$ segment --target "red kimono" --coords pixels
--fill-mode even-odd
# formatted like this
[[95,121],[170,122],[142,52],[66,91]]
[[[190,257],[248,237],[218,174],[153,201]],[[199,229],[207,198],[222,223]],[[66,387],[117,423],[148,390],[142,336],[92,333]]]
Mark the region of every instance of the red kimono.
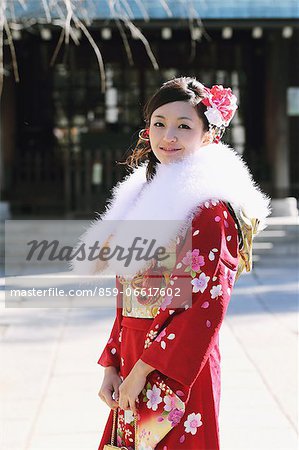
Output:
[[[192,306],[188,306],[182,297],[179,307],[171,308],[172,298],[165,298],[154,319],[123,317],[121,308],[117,308],[117,314],[109,340],[98,362],[103,366],[114,366],[118,368],[120,376],[125,379],[139,358],[154,367],[155,371],[148,375],[145,388],[138,397],[138,450],[150,450],[154,447],[158,450],[215,450],[220,449],[218,420],[220,393],[220,369],[219,330],[228,306],[238,267],[238,232],[236,224],[225,203],[221,201],[204,202],[192,221],[192,251],[178,240],[176,252],[175,276],[170,276],[170,286],[175,287],[180,277],[187,279],[192,291]],[[132,412],[118,409],[117,445],[126,447],[133,450],[135,445],[133,418]],[[110,442],[112,425],[113,411],[111,411],[98,450]],[[121,302],[120,295],[118,299],[118,306]]]

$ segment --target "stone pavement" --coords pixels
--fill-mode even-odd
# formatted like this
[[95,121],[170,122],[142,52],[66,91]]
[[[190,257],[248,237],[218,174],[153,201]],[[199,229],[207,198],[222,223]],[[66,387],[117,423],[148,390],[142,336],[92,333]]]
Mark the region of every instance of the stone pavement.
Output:
[[[0,383],[1,411],[0,450],[62,450],[67,449],[96,450],[109,411],[97,396],[104,370],[96,362],[108,337],[115,312],[110,309],[84,308],[28,309],[24,300],[20,308],[3,308],[3,301],[0,313],[1,361]],[[220,342],[222,354],[222,392],[220,422],[222,450],[297,450],[297,337],[298,255],[293,254],[289,259],[287,255],[281,257],[280,263],[269,258],[263,263],[259,262],[251,273],[242,275],[235,287],[228,313],[220,333]]]

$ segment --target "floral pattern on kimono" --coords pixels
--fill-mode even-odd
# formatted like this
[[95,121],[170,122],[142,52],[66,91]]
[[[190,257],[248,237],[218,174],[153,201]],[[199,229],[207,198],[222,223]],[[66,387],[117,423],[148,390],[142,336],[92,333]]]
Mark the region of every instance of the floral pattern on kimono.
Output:
[[[203,368],[209,356],[227,309],[235,277],[238,260],[238,237],[235,225],[225,206],[222,202],[206,202],[203,210],[196,215],[192,223],[192,251],[188,248],[188,244],[182,245],[177,256],[176,267],[172,287],[180,286],[180,280],[185,278],[188,273],[192,290],[192,306],[185,305],[184,291],[181,295],[181,306],[173,311],[171,302],[164,311],[160,308],[159,314],[155,319],[149,332],[149,337],[152,329],[160,332],[149,347],[144,349],[141,359],[154,367],[166,376],[179,382],[184,386],[191,386]],[[232,229],[232,224],[234,233],[228,234],[227,229]],[[187,297],[190,292],[186,292]]]
[[[155,318],[147,322],[148,328],[144,336],[143,349],[139,349],[135,357],[156,368],[147,378],[146,390],[139,395],[139,404],[147,397],[150,408],[141,408],[138,424],[138,440],[139,444],[144,423],[148,423],[150,412],[156,420],[152,427],[153,432],[160,414],[161,396],[159,392],[150,393],[155,377],[160,376],[162,381],[181,399],[185,406],[184,415],[174,413],[176,424],[155,447],[150,442],[143,440],[138,449],[176,450],[182,448],[193,450],[219,450],[219,433],[218,422],[220,387],[220,357],[218,345],[219,331],[228,306],[237,271],[238,261],[238,235],[236,225],[223,201],[210,201],[205,203],[192,219],[192,249],[185,239],[178,239],[176,264],[170,279],[170,284],[173,288],[184,286],[180,300],[168,298],[162,304]],[[121,353],[110,356],[121,330],[121,311],[118,310],[112,333],[99,361],[103,365],[112,361],[117,368],[120,359],[124,357],[124,371],[126,364],[126,354],[122,354],[122,348],[118,348]],[[105,432],[99,450],[106,438]],[[128,447],[129,440],[123,440]],[[153,402],[148,396],[153,394]],[[131,319],[144,321],[149,319]],[[186,291],[186,280],[189,287]],[[153,411],[156,405],[158,411]],[[190,295],[192,302],[190,306]]]

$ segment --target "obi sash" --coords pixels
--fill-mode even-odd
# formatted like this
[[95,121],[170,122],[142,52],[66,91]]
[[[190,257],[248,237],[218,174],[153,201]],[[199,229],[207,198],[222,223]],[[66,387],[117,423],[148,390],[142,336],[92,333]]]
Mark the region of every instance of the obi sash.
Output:
[[163,267],[160,267],[158,262],[157,266],[152,267],[143,273],[135,275],[132,279],[123,277],[119,277],[119,280],[122,286],[122,295],[123,299],[122,308],[122,314],[124,317],[145,318],[155,318],[167,292],[167,288],[169,285],[169,281],[170,275],[176,262],[176,245],[174,244],[166,249],[169,256],[166,261],[163,261]]

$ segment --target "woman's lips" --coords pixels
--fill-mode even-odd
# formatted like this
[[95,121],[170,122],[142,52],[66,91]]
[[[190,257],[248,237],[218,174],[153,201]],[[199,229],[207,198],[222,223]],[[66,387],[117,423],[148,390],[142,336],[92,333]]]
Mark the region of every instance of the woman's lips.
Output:
[[160,149],[166,152],[175,152],[181,150],[181,148],[170,148],[160,147]]

